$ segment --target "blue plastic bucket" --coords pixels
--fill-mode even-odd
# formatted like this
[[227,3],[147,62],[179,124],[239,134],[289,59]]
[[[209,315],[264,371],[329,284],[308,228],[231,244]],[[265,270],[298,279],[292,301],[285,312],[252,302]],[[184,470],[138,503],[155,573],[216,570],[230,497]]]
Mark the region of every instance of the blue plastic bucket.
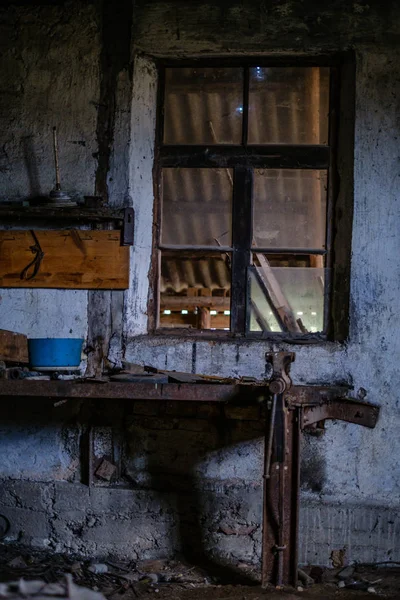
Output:
[[30,363],[31,367],[41,368],[58,367],[76,367],[80,364],[83,339],[71,338],[37,338],[35,339],[28,339],[28,344]]

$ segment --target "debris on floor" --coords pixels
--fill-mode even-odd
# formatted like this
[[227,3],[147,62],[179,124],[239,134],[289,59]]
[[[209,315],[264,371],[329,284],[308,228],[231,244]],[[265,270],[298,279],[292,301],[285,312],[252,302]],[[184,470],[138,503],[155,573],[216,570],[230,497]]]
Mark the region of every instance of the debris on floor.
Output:
[[62,555],[44,551],[36,551],[12,545],[0,544],[0,600],[18,600],[34,598],[38,600],[105,600],[134,600],[156,594],[159,600],[257,600],[342,600],[370,600],[375,596],[391,600],[400,599],[400,566],[395,563],[389,568],[387,563],[380,565],[363,565],[341,566],[335,569],[319,567],[306,567],[299,569],[297,586],[279,591],[271,587],[265,590],[261,589],[259,579],[259,567],[245,563],[235,564],[235,571],[246,577],[247,585],[231,582],[226,585],[226,575],[219,577],[216,570],[211,574],[205,569],[176,560],[132,560],[84,558],[71,555]]
[[26,580],[22,578],[17,581],[6,583],[0,583],[0,598],[12,600],[20,600],[34,598],[37,600],[60,600],[61,598],[69,600],[105,600],[104,596],[100,593],[83,587],[77,586],[73,581],[72,574],[67,574],[60,582],[54,583],[47,583],[42,580]]

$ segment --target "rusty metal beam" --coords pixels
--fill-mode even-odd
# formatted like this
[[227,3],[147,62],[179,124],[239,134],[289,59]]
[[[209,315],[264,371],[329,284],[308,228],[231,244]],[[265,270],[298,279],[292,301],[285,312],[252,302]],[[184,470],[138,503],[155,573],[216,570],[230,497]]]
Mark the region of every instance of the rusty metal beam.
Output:
[[[11,382],[6,380],[0,383],[0,396],[61,398],[66,399],[72,398],[81,399],[147,400],[205,401],[210,402],[226,402],[239,394],[246,388],[247,394],[251,393],[251,386],[204,384],[176,384],[170,383],[166,384],[146,383],[118,383],[114,382],[100,383],[77,383],[66,381],[31,381],[27,380]],[[9,385],[14,383],[18,385]]]
[[285,394],[285,400],[287,405],[291,408],[318,405],[337,399],[345,398],[349,392],[349,388],[344,386],[311,386],[292,386]]
[[[114,382],[98,383],[79,383],[71,381],[31,381],[27,379],[20,381],[0,380],[0,397],[34,397],[59,398],[133,400],[160,400],[223,402],[234,401],[240,398],[254,399],[259,395],[265,393],[266,383],[254,384],[240,384],[198,383],[178,384],[170,383],[166,384]],[[318,404],[344,397],[348,394],[348,388],[343,387],[305,386],[293,386],[285,397],[289,407],[293,408],[299,406]]]
[[374,428],[378,419],[379,411],[379,407],[363,402],[347,398],[331,400],[324,404],[311,406],[305,406],[302,411],[302,418],[301,427],[302,429],[315,423],[328,419],[335,419],[360,425],[370,428]]
[[[277,447],[274,448],[274,456],[271,466],[270,476],[264,480],[263,525],[262,570],[262,586],[266,587],[272,583],[276,585],[296,585],[298,562],[298,527],[299,493],[300,453],[300,422],[299,415],[300,409],[285,411],[284,420],[284,425],[286,429],[286,443],[284,461],[280,463],[277,459]],[[283,546],[279,548],[279,528],[281,515],[283,519],[281,537],[284,542]],[[279,553],[282,561],[281,573],[279,573]],[[284,490],[283,498],[279,499],[282,489]],[[280,504],[283,500],[283,510],[280,510]]]

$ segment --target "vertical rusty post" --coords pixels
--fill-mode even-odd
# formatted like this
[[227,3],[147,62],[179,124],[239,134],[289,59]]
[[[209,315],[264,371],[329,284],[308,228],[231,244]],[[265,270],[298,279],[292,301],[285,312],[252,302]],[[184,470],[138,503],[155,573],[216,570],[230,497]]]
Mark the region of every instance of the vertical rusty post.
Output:
[[[273,364],[273,373],[269,388],[273,396],[272,408],[267,415],[267,433],[265,443],[265,459],[263,515],[262,570],[262,587],[272,583],[278,586],[296,583],[297,573],[298,489],[299,455],[299,416],[297,410],[288,410],[285,401],[285,393],[291,386],[289,368],[294,359],[294,353],[282,353],[267,354],[267,360]],[[274,411],[276,416],[272,419]]]

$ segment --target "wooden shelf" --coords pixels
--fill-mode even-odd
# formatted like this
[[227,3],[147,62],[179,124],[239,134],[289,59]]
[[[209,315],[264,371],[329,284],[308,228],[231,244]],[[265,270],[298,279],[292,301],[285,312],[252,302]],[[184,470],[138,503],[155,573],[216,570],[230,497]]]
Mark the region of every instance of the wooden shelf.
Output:
[[93,208],[86,208],[83,206],[59,207],[55,206],[36,206],[26,207],[22,206],[14,207],[9,205],[5,206],[0,206],[0,220],[18,223],[27,222],[34,220],[41,220],[62,221],[94,223],[109,222],[122,222],[124,219],[124,209],[114,209],[109,207]]
[[5,205],[0,205],[0,222],[7,222],[13,226],[13,230],[18,225],[31,223],[37,221],[47,224],[56,224],[63,227],[67,225],[82,224],[101,224],[110,223],[114,226],[111,228],[121,230],[121,245],[125,246],[129,246],[133,245],[134,232],[134,213],[133,208],[129,207],[121,208],[113,208],[108,206],[104,206],[96,208],[88,208],[81,205],[66,207],[49,205],[24,207],[24,206],[13,207],[11,204]]

